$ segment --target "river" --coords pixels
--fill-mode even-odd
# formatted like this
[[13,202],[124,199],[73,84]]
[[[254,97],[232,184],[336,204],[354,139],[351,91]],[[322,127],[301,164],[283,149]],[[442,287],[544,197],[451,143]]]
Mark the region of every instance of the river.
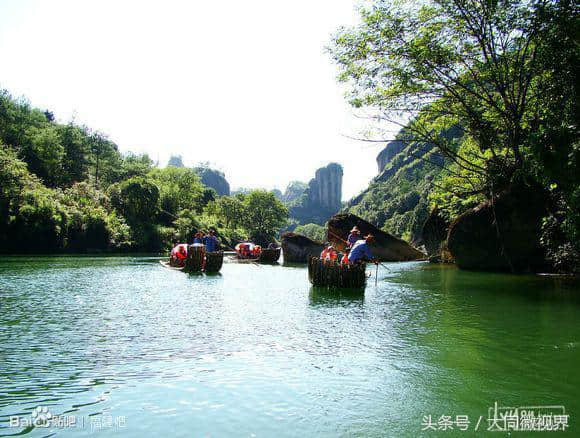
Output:
[[[372,276],[364,294],[349,292],[338,293],[310,287],[305,266],[269,266],[225,263],[220,276],[189,275],[160,266],[158,257],[59,257],[0,257],[0,435],[65,436],[278,436],[312,437],[317,436],[470,436],[479,422],[477,431],[486,432],[491,407],[555,406],[569,414],[567,435],[580,435],[580,290],[577,283],[551,278],[465,272],[452,267],[416,263],[393,263],[379,269],[377,287]],[[33,414],[52,418],[36,427],[27,424]],[[444,424],[450,416],[453,430]]]

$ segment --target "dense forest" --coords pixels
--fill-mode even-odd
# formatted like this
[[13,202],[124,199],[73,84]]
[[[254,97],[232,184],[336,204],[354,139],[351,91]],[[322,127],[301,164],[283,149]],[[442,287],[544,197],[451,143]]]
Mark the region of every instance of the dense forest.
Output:
[[72,122],[67,124],[57,123],[51,112],[34,108],[24,99],[15,99],[6,91],[0,91],[0,251],[7,253],[114,251],[160,251],[169,249],[175,243],[189,241],[196,230],[214,228],[227,245],[247,238],[266,243],[276,238],[281,227],[287,223],[288,209],[270,192],[258,190],[232,196],[218,196],[215,190],[203,184],[200,176],[213,174],[202,167],[190,168],[172,165],[160,169],[147,155],[122,154],[116,145],[103,134]]
[[[542,248],[545,259],[555,270],[576,270],[580,265],[580,146],[578,132],[577,90],[579,61],[579,8],[577,2],[540,0],[532,1],[435,0],[426,2],[375,0],[361,8],[361,23],[355,27],[339,29],[329,50],[340,69],[339,80],[347,84],[349,102],[367,117],[401,126],[401,130],[392,145],[403,145],[391,155],[392,160],[364,193],[350,202],[348,208],[390,231],[416,241],[421,241],[421,225],[435,211],[442,223],[451,224],[447,244],[469,249],[467,239],[476,238],[470,249],[476,252],[490,241],[497,241],[498,255],[515,271],[514,260],[527,249],[525,241],[532,239]],[[454,227],[463,230],[461,243],[452,238]],[[533,215],[538,215],[537,227]]]

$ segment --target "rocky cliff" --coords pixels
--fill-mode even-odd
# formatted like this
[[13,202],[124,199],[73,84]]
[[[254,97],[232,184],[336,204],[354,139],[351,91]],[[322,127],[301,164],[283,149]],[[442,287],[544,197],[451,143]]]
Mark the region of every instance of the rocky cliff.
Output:
[[225,178],[224,173],[217,170],[206,167],[197,167],[194,169],[200,177],[203,184],[215,190],[219,196],[230,196],[230,188],[229,184]]
[[308,187],[308,184],[300,181],[291,181],[288,185],[281,199],[283,202],[290,203],[300,197],[305,191]]
[[[397,136],[397,140],[389,142],[377,157],[379,173],[370,183],[368,188],[348,202],[344,211],[356,214],[380,228],[396,236],[402,237],[411,241],[418,246],[422,245],[422,228],[429,214],[428,196],[432,181],[438,176],[444,163],[444,158],[432,144],[413,140],[409,134],[402,130]],[[455,137],[459,135],[459,130],[448,130],[440,135],[450,137]]]
[[387,143],[386,147],[379,153],[376,159],[378,167],[378,173],[380,174],[385,168],[388,163],[398,154],[403,151],[405,147],[405,143],[400,140],[396,140]]
[[309,186],[309,191],[310,199],[313,204],[319,204],[324,208],[330,211],[333,210],[337,211],[341,208],[342,185],[343,169],[338,163],[330,163],[328,166],[318,169],[315,174],[315,178],[310,181]]
[[342,166],[336,163],[331,163],[325,167],[319,169],[315,172],[315,176],[304,190],[302,194],[289,203],[290,211],[290,216],[302,224],[311,223],[323,224],[327,220],[341,208],[342,188],[342,181],[343,171]]

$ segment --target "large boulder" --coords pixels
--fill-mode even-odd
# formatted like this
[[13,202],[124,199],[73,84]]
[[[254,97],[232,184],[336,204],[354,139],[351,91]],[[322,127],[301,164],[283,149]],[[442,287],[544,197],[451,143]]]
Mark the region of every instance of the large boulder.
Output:
[[545,255],[539,241],[542,219],[547,213],[547,195],[541,187],[518,185],[510,188],[496,197],[493,202],[487,201],[459,216],[450,226],[447,245],[458,267],[465,269],[493,271],[527,272],[539,270],[544,267]]
[[357,225],[363,236],[370,233],[374,235],[376,239],[375,243],[372,248],[373,255],[381,261],[401,261],[420,260],[426,258],[425,254],[416,249],[406,242],[380,229],[368,222],[352,214],[339,214],[332,217],[328,223],[328,240],[332,243],[334,247],[342,251],[346,246],[346,240],[352,228]]
[[421,238],[430,261],[438,263],[441,262],[451,262],[452,259],[446,246],[446,241],[450,224],[448,220],[442,216],[440,210],[436,208],[434,208],[429,215],[424,224],[421,233]]
[[324,248],[324,244],[313,240],[305,236],[289,232],[290,233],[284,233],[281,238],[281,245],[283,250],[284,260],[286,262],[307,263],[310,256],[319,256]]

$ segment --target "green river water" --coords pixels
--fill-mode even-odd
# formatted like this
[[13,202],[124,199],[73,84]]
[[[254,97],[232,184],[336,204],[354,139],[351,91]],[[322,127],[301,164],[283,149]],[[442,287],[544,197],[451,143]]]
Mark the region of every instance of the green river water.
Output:
[[[226,263],[219,276],[190,276],[161,266],[158,257],[0,257],[0,435],[22,434],[29,436],[210,436],[275,437],[359,436],[363,437],[470,436],[477,434],[506,437],[508,432],[487,432],[489,407],[552,406],[569,414],[567,432],[511,432],[511,436],[580,436],[580,289],[577,283],[554,278],[476,273],[422,263],[395,263],[379,269],[377,287],[373,276],[363,294],[311,288],[305,266],[263,266]],[[37,407],[46,407],[54,421],[46,427],[26,425]],[[443,428],[444,416],[469,421],[468,430]],[[437,431],[426,429],[430,415]]]

